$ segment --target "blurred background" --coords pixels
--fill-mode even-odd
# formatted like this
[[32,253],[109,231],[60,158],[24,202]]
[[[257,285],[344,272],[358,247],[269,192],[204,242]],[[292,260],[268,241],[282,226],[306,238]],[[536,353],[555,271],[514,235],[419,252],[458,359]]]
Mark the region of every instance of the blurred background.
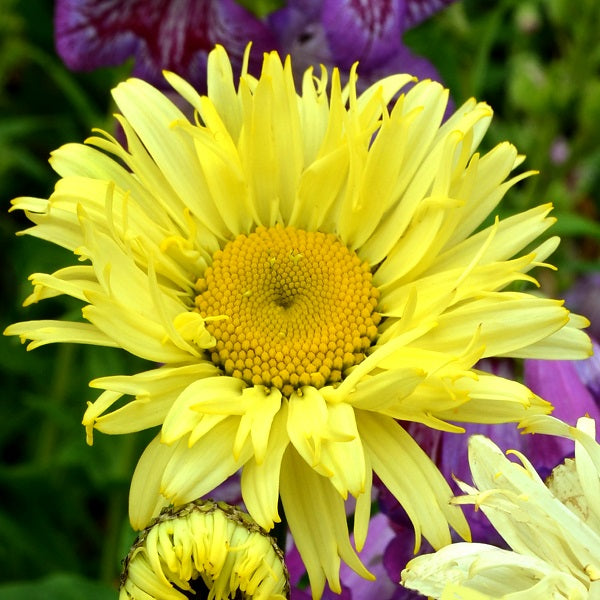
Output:
[[[481,150],[508,139],[527,157],[525,168],[541,171],[510,190],[500,210],[504,215],[552,201],[558,222],[550,231],[564,238],[552,261],[560,270],[539,272],[541,293],[561,297],[581,276],[600,271],[600,2],[580,0],[575,11],[570,0],[502,0],[492,3],[461,0],[403,35],[407,47],[434,63],[457,106],[472,95],[491,104],[496,114]],[[137,458],[154,432],[109,438],[97,433],[92,447],[87,447],[81,420],[86,404],[97,396],[86,384],[96,376],[140,371],[144,363],[118,350],[73,345],[47,346],[28,354],[18,339],[0,337],[0,600],[24,598],[116,598],[120,564],[134,538],[127,521],[127,489]],[[113,131],[110,89],[131,72],[132,63],[85,73],[72,73],[63,64],[54,49],[52,0],[0,0],[0,284],[0,331],[12,322],[40,318],[78,318],[81,305],[61,298],[24,308],[20,305],[32,290],[27,278],[33,272],[51,272],[74,261],[71,254],[55,246],[27,236],[14,235],[28,225],[22,214],[8,213],[11,199],[17,196],[49,197],[56,179],[47,162],[50,151],[64,143],[85,140],[93,127]],[[260,2],[245,0],[243,4],[260,15],[283,3],[271,0]]]

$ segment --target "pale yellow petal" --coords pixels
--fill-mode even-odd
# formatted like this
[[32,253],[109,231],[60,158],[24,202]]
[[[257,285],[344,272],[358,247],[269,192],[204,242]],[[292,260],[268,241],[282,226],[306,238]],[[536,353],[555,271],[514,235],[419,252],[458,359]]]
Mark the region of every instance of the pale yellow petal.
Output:
[[23,199],[19,198],[12,202],[15,210],[23,208],[28,219],[36,225],[19,232],[18,235],[30,235],[53,243],[72,251],[82,245],[83,239],[76,214],[72,211],[53,207],[50,215],[50,208],[51,202],[47,200],[43,202],[33,204],[32,200],[36,199],[27,198]]
[[[215,376],[200,379],[191,383],[181,392],[164,419],[162,430],[162,440],[166,443],[170,443],[191,432],[204,416],[205,412],[202,407],[204,402],[214,402],[221,406],[220,416],[224,417],[231,414],[242,414],[241,409],[236,406],[241,399],[244,383],[240,379],[222,376]],[[236,408],[232,411],[228,405],[232,403]]]
[[532,253],[517,259],[490,263],[483,265],[472,264],[465,267],[455,268],[432,275],[419,278],[415,281],[387,282],[383,287],[379,305],[381,312],[388,316],[402,317],[411,294],[416,293],[416,303],[412,316],[415,321],[434,317],[461,301],[480,296],[482,292],[498,291],[515,281],[529,281],[536,284],[536,280],[524,273],[536,264],[537,255]]
[[444,548],[433,554],[416,557],[409,562],[402,573],[402,585],[434,598],[464,600],[492,600],[500,598],[513,598],[517,600],[545,600],[549,598],[568,598],[583,600],[588,597],[586,587],[574,577],[564,573],[559,573],[549,564],[533,556],[525,556],[484,544],[474,544],[458,543]]
[[158,515],[161,509],[170,503],[160,492],[160,485],[164,470],[178,446],[168,446],[160,442],[158,435],[149,444],[141,456],[138,462],[132,478],[129,497],[129,517],[133,529],[140,530],[147,526],[152,518]]
[[[395,196],[401,200],[360,250],[360,254],[376,265],[384,259],[409,226],[422,202],[427,197],[442,161],[448,159],[444,152],[448,145],[448,136],[456,137],[455,148],[460,154],[459,138],[467,133],[478,121],[487,119],[491,113],[488,106],[482,104],[469,106],[467,111],[454,118],[454,127],[447,126],[435,131],[443,112],[445,97],[443,89],[437,84],[430,82],[424,82],[414,87],[407,95],[404,104],[405,110],[411,110],[418,102],[411,105],[412,95],[421,102],[428,97],[423,116],[414,120],[414,135],[418,135],[426,131],[431,135],[430,142],[412,144],[410,148],[417,153],[412,159],[411,165],[403,169],[404,178],[399,179]],[[437,114],[432,121],[426,122],[426,117],[431,118],[432,114]]]
[[[132,126],[122,115],[114,115],[125,133],[127,150],[126,151],[115,138],[105,131],[95,130],[103,136],[93,136],[87,139],[86,143],[116,156],[135,174],[145,194],[150,197],[145,200],[155,203],[155,207],[160,207],[160,213],[177,225],[180,226],[184,224],[184,215],[185,205],[168,182],[158,166],[154,162]],[[134,196],[137,202],[144,202],[143,200],[139,200]],[[131,189],[126,186],[125,190]]]
[[[334,439],[324,441],[321,454],[321,462],[327,471],[331,473],[330,482],[345,500],[349,493],[356,497],[366,491],[365,457],[362,443],[359,436],[355,418],[354,410],[349,404],[343,403],[328,404],[328,420],[327,429],[332,432]],[[335,441],[337,437],[342,441]]]
[[195,381],[216,375],[219,369],[209,363],[195,363],[185,366],[157,368],[131,376],[114,376],[101,378],[91,381],[89,386],[119,392],[119,398],[123,393],[136,398],[114,411],[106,414],[107,406],[97,400],[89,404],[83,419],[83,425],[93,426],[100,431],[111,434],[118,434],[136,431],[162,424],[167,414],[182,391]]
[[248,443],[242,448],[238,459],[234,458],[232,450],[236,432],[239,425],[239,417],[229,417],[217,424],[190,448],[185,437],[174,444],[174,449],[170,459],[164,470],[160,490],[161,494],[176,504],[183,504],[206,494],[215,488],[247,462],[252,455],[252,448]]
[[461,212],[461,220],[457,225],[452,235],[446,243],[449,248],[462,241],[476,229],[496,207],[506,193],[521,177],[512,179],[508,182],[502,183],[514,167],[517,149],[507,141],[499,144],[483,156],[476,155],[477,165],[476,172],[471,191],[464,208]]
[[28,351],[50,343],[74,343],[89,344],[101,346],[118,347],[119,343],[109,337],[93,325],[86,323],[52,320],[38,320],[21,322],[10,325],[4,330],[4,335],[19,335],[23,344],[26,340],[32,340],[27,347]]
[[321,229],[328,212],[337,201],[346,180],[349,159],[347,149],[342,147],[330,152],[311,163],[302,173],[299,178],[297,196],[297,208],[290,218],[290,225],[311,230]]
[[31,274],[29,278],[34,286],[34,292],[24,301],[24,307],[42,300],[63,294],[71,296],[83,301],[86,301],[85,291],[100,291],[100,287],[94,275],[93,267],[86,265],[82,265],[63,268],[57,271],[52,274],[38,273]]
[[117,162],[104,153],[85,145],[71,143],[62,146],[51,153],[50,163],[56,172],[63,177],[71,177],[75,176],[114,182],[115,187],[130,193],[135,203],[139,205],[141,209],[131,221],[130,225],[136,227],[140,225],[139,218],[143,215],[148,216],[148,221],[157,226],[169,228],[170,222],[165,212],[159,209],[160,201],[149,191],[153,189],[143,186],[138,179]]
[[598,573],[600,565],[600,533],[592,530],[578,516],[552,495],[531,464],[521,455],[515,452],[522,464],[509,461],[494,443],[482,436],[476,435],[469,439],[469,461],[474,482],[480,492],[472,496],[460,497],[456,501],[474,503],[480,507],[497,530],[513,550],[522,554],[539,557],[555,567],[559,572],[583,573],[586,568]]
[[274,418],[267,442],[267,446],[264,460],[260,464],[254,456],[243,466],[241,481],[241,489],[245,505],[256,521],[267,531],[271,529],[275,522],[280,522],[281,518],[278,512],[279,484],[282,459],[284,453],[289,444],[289,439],[286,428],[287,414],[287,403],[284,402],[279,413]]
[[[223,221],[234,235],[250,231],[257,218],[248,193],[248,185],[236,147],[215,109],[211,107],[212,119],[208,119],[205,130],[186,122],[179,122],[175,125],[180,128],[193,139],[198,156],[199,164],[206,183],[207,191],[218,209]],[[206,118],[210,101],[206,97],[202,100],[204,118]]]
[[356,408],[374,411],[382,411],[401,402],[403,398],[412,393],[415,389],[426,377],[426,371],[418,367],[402,367],[381,372],[371,376],[364,377],[358,384],[353,392],[349,394],[346,401]]
[[[393,419],[363,411],[357,412],[357,421],[360,434],[374,471],[397,499],[406,511],[415,529],[415,550],[420,547],[421,532],[435,549],[451,543],[449,524],[465,539],[470,537],[468,525],[461,511],[449,504],[452,493],[450,487],[431,460],[406,431]],[[402,470],[398,471],[397,464],[402,464]]]
[[354,538],[357,551],[360,552],[363,548],[367,538],[369,523],[371,517],[372,503],[372,496],[373,492],[372,485],[373,471],[367,453],[363,453],[364,460],[365,478],[364,491],[356,497],[356,504],[354,518]]
[[[226,236],[227,229],[210,195],[202,191],[206,189],[193,141],[183,130],[170,126],[175,122],[186,120],[182,112],[161,93],[146,82],[136,79],[132,79],[118,85],[113,91],[113,96],[120,110],[135,131],[169,184],[184,204],[188,207],[217,235]],[[170,145],[164,145],[164,137],[178,140]]]
[[321,463],[321,450],[323,438],[326,434],[327,414],[327,404],[321,394],[313,388],[307,387],[307,393],[301,395],[293,394],[289,401],[289,410],[287,424],[287,429],[290,440],[298,452],[311,467],[316,468],[324,475],[328,476],[332,473],[325,469]]
[[232,68],[226,52],[222,46],[217,45],[214,51],[209,53],[207,69],[207,81],[208,95],[215,105],[219,113],[223,119],[232,138],[237,141],[242,125],[243,118],[240,104],[234,84]]
[[392,283],[417,265],[421,264],[426,256],[433,257],[435,253],[431,251],[431,245],[437,243],[436,239],[444,218],[444,211],[433,209],[424,213],[421,219],[409,228],[397,244],[389,250],[385,260],[374,275],[374,283],[379,286],[383,284]]
[[457,392],[464,391],[468,397],[468,402],[463,403],[449,410],[436,410],[435,406],[431,406],[430,410],[437,417],[444,420],[463,422],[490,423],[518,422],[532,415],[549,413],[552,409],[552,405],[533,393],[525,386],[517,382],[500,377],[478,372],[476,378],[462,378],[455,383]]
[[354,570],[365,578],[373,578],[364,567],[350,544],[344,508],[343,500],[327,480],[313,471],[296,452],[292,447],[288,447],[283,459],[280,493],[287,521],[297,547],[306,566],[310,581],[313,599],[320,598],[326,579],[333,592],[341,593],[339,578],[340,556]]
[[600,508],[596,500],[600,495],[600,445],[594,442],[596,438],[596,425],[593,419],[585,417],[580,417],[577,422],[577,428],[580,433],[575,442],[575,465],[584,498],[582,502],[588,514],[582,516],[585,521],[593,527],[595,531],[600,532]]
[[233,449],[234,455],[237,458],[246,440],[250,437],[256,462],[260,464],[264,461],[267,454],[267,447],[274,418],[282,406],[282,396],[280,391],[274,388],[269,390],[263,386],[253,386],[242,391],[242,401],[245,405],[245,410],[241,418]]
[[[544,232],[554,223],[555,219],[546,217],[553,206],[545,204],[501,220],[497,223],[497,228],[492,242],[481,259],[482,264],[511,258]],[[425,274],[431,274],[462,265],[468,265],[485,239],[489,236],[490,229],[496,226],[492,225],[460,242],[438,256],[435,262]]]
[[382,107],[388,105],[401,89],[411,82],[416,82],[416,77],[405,73],[399,73],[386,76],[380,79],[368,87],[357,97],[356,104],[358,112],[363,112],[365,108],[368,104],[372,97],[376,95],[380,98],[379,102]]
[[480,299],[465,303],[456,308],[437,317],[437,326],[414,342],[415,346],[433,349],[440,352],[451,352],[455,349],[467,346],[477,331],[479,343],[485,347],[483,356],[513,355],[522,349],[548,337],[563,328],[569,320],[569,314],[560,301],[541,298],[526,294],[507,292],[489,293]]
[[91,292],[88,299],[92,303],[82,309],[84,317],[109,339],[112,343],[104,345],[119,346],[136,355],[151,361],[162,363],[173,363],[188,362],[192,354],[179,349],[169,340],[165,340],[166,336],[165,329],[159,324],[152,320],[142,318],[140,314],[126,306],[109,300],[103,296]]
[[581,328],[590,325],[586,318],[582,323],[579,316],[571,313],[568,317],[568,324],[557,331],[525,347],[515,349],[509,352],[497,354],[518,358],[532,358],[554,360],[583,360],[589,358],[592,354],[592,345],[589,336]]
[[329,77],[327,69],[321,68],[319,78],[314,73],[310,66],[305,72],[302,79],[301,90],[302,99],[298,108],[301,120],[302,132],[303,153],[305,158],[305,164],[311,164],[316,160],[328,127],[330,116],[329,100],[326,87]]

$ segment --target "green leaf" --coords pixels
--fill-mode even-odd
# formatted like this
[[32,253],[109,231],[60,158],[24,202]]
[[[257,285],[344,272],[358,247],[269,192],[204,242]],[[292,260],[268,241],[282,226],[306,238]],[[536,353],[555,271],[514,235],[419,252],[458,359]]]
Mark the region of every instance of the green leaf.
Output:
[[557,218],[557,223],[553,226],[552,231],[553,234],[566,237],[585,236],[590,236],[600,239],[600,223],[577,214],[565,212],[558,212],[553,215]]

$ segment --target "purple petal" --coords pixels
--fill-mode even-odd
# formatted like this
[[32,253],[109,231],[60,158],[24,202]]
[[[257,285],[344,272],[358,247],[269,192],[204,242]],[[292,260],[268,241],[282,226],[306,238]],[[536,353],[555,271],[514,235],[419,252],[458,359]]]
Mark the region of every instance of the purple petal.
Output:
[[292,535],[288,533],[286,543],[285,563],[289,573],[290,581],[290,585],[294,588],[298,583],[306,572],[305,567],[298,551],[293,541]]
[[[526,360],[524,366],[524,377],[525,383],[533,392],[552,403],[555,407],[552,415],[574,426],[578,418],[587,414],[596,420],[600,419],[600,410],[593,396],[580,377],[575,361],[560,361]],[[598,357],[593,357],[581,363],[588,363],[583,369],[589,371],[589,380],[593,380],[593,374],[598,368]],[[596,372],[596,380],[598,376]]]
[[122,28],[122,22],[126,22],[130,14],[136,7],[135,0],[126,4],[121,11],[119,7],[123,4],[120,0],[57,0],[54,21],[57,52],[69,68],[76,70],[87,70],[102,66],[111,66],[119,64],[136,51],[139,41],[133,31]]
[[[471,481],[468,459],[468,440],[471,435],[482,434],[490,438],[503,450],[514,449],[523,451],[526,441],[515,423],[493,424],[461,423],[460,425],[465,428],[465,434],[441,433],[442,438],[441,445],[442,451],[437,461],[440,470],[447,480],[450,480],[453,476],[465,482]],[[453,487],[455,493],[460,493],[459,488]]]
[[323,0],[322,20],[332,57],[336,65],[348,70],[357,59],[365,70],[370,70],[391,58],[400,46],[401,34],[404,28],[404,2],[400,0]]
[[[390,581],[400,582],[400,573],[405,567],[407,562],[414,557],[413,551],[414,545],[414,532],[412,527],[408,527],[393,538],[386,548],[383,561]],[[381,598],[387,600],[409,600],[423,598],[420,594],[396,584],[393,594]],[[428,544],[425,549],[429,552],[434,551]]]
[[296,43],[300,44],[307,41],[312,37],[313,26],[317,24],[322,28],[321,22],[322,0],[289,0],[284,7],[271,13],[268,17],[268,23],[270,28],[277,36],[282,47],[288,51]]
[[368,534],[365,545],[359,555],[363,563],[376,577],[376,581],[368,581],[358,575],[343,562],[340,569],[340,576],[343,584],[352,590],[352,598],[359,600],[366,598],[376,598],[384,600],[392,597],[398,586],[399,579],[391,580],[383,563],[384,552],[389,542],[395,537],[395,533],[390,524],[389,520],[385,515],[380,513],[372,517],[370,521]]
[[384,77],[394,73],[408,73],[415,76],[420,80],[427,79],[443,82],[436,68],[426,59],[420,56],[414,54],[401,42],[395,52],[389,59],[380,63],[369,69],[363,63],[359,63],[357,72],[359,77],[359,88],[364,89]]
[[[414,544],[415,543],[414,530],[410,525],[407,518],[407,524],[398,526],[396,535],[386,544],[383,559],[383,564],[390,580],[396,582],[400,582],[400,574],[409,560],[413,558]],[[424,540],[424,544],[428,552],[432,547]]]
[[271,29],[277,37],[283,53],[292,55],[294,71],[297,76],[302,73],[309,67],[318,68],[321,63],[329,67],[333,64],[325,30],[321,21],[322,0],[290,0],[285,7],[274,12],[268,18],[268,23]]
[[205,496],[215,501],[223,501],[231,505],[236,506],[242,510],[246,510],[242,497],[241,490],[241,477],[239,471],[228,478]]
[[593,272],[579,278],[566,295],[565,298],[569,309],[583,315],[589,319],[591,323],[588,332],[592,337],[598,340],[600,339],[600,302],[598,299],[600,292],[600,272]]
[[407,0],[406,5],[405,28],[408,29],[414,27],[440,10],[446,7],[454,2],[454,0]]
[[593,356],[586,360],[574,362],[574,366],[579,378],[594,398],[597,406],[600,405],[600,345],[592,338]]
[[312,595],[309,588],[301,590],[296,588],[292,586],[291,591],[291,600],[312,600]]
[[233,0],[129,0],[125,2],[114,0],[58,0],[55,13],[56,50],[70,68],[87,70],[102,66],[119,64],[131,56],[135,57],[134,74],[156,84],[165,86],[161,71],[165,69],[177,72],[202,90],[204,86],[207,54],[218,42],[226,47],[234,64],[239,66],[247,43],[253,41],[255,59],[258,63],[263,51],[277,47],[274,38],[266,26]]
[[285,7],[271,14],[268,23],[278,38],[281,49],[292,56],[295,72],[302,72],[311,65],[317,69],[321,63],[328,67],[336,66],[347,72],[354,62],[359,61],[358,71],[359,75],[358,88],[359,92],[381,78],[394,73],[408,72],[422,79],[428,78],[441,81],[438,72],[428,60],[415,55],[402,43],[401,36],[406,27],[404,19],[405,5],[402,0],[378,0],[374,2],[363,0],[290,0]]

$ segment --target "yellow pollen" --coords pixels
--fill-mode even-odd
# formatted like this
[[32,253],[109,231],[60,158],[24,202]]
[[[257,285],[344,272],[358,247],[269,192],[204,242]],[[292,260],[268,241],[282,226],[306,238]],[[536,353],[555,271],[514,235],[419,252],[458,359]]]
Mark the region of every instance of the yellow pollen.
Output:
[[290,227],[277,226],[270,228],[261,227],[249,235],[241,235],[214,254],[212,265],[196,283],[196,309],[205,319],[223,314],[229,318],[206,322],[206,329],[217,341],[211,352],[211,360],[228,375],[240,378],[250,385],[262,385],[279,388],[286,397],[301,386],[310,385],[317,388],[340,381],[346,369],[361,362],[376,336],[380,316],[375,310],[379,293],[373,285],[369,266],[332,234],[305,231]]

